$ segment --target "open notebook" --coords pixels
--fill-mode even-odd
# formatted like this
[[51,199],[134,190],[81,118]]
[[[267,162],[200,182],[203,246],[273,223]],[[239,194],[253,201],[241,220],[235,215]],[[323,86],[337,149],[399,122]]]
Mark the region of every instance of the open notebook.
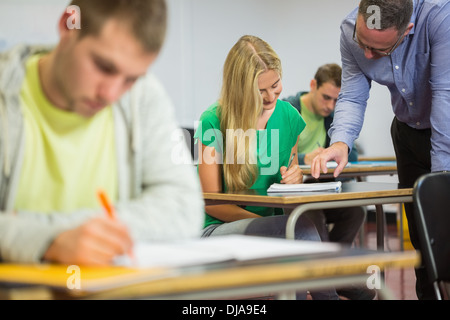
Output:
[[279,193],[292,192],[301,192],[324,191],[330,191],[337,192],[341,190],[342,185],[342,181],[337,181],[333,182],[312,183],[292,184],[285,184],[275,183],[270,186],[267,191],[274,193],[281,192]]
[[298,241],[283,239],[263,237],[236,235],[221,236],[197,239],[186,241],[179,241],[168,243],[137,243],[134,249],[135,261],[130,261],[129,256],[123,256],[116,260],[117,265],[135,266],[148,268],[149,267],[168,267],[175,268],[229,261],[247,261],[318,253],[333,252],[337,251],[340,247],[334,243],[324,243],[309,241]]

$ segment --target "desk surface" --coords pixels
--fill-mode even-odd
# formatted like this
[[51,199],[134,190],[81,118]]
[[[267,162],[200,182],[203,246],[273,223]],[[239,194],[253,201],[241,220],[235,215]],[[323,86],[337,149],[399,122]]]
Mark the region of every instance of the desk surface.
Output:
[[51,299],[116,299],[139,298],[162,299],[202,299],[225,298],[238,298],[250,294],[258,294],[277,293],[298,288],[310,289],[317,284],[313,281],[322,281],[320,285],[329,285],[339,278],[348,277],[342,284],[351,283],[351,276],[357,276],[360,282],[365,282],[372,274],[367,272],[368,266],[377,266],[381,271],[387,268],[400,268],[416,266],[419,262],[419,255],[414,251],[392,252],[381,252],[343,249],[341,252],[317,257],[301,257],[297,259],[267,263],[256,263],[252,265],[218,267],[211,269],[200,269],[173,277],[154,280],[100,292],[79,294],[69,290],[55,292],[48,288],[38,288],[34,290],[25,288],[19,288],[12,292],[9,298],[30,299],[46,298]]
[[396,157],[394,156],[388,156],[376,157],[362,156],[358,156],[358,161],[396,161]]
[[360,182],[347,182],[342,184],[342,190],[339,192],[308,192],[284,194],[280,194],[272,193],[268,195],[267,190],[247,190],[239,192],[215,193],[202,193],[206,204],[207,205],[229,204],[262,206],[283,207],[295,207],[301,204],[317,202],[323,202],[345,200],[367,199],[405,197],[412,197],[413,188],[399,189],[397,183]]
[[419,262],[419,256],[415,251],[393,252],[359,252],[347,250],[347,252],[331,257],[307,259],[302,261],[262,264],[215,270],[174,278],[159,280],[137,285],[130,288],[120,289],[92,296],[91,298],[101,299],[132,297],[143,297],[164,299],[179,298],[187,299],[191,297],[203,299],[210,299],[214,297],[235,298],[239,297],[239,291],[233,291],[237,288],[255,288],[255,293],[266,294],[271,292],[259,291],[262,285],[268,290],[278,284],[294,285],[303,281],[311,283],[312,280],[319,279],[324,280],[354,275],[362,275],[367,279],[371,276],[367,272],[368,266],[376,266],[383,270],[387,268],[401,268],[417,266]]

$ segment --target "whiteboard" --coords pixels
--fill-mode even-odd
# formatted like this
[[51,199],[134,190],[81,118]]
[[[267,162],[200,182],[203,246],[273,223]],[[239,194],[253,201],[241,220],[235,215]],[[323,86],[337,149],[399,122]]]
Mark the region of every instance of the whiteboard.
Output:
[[[168,0],[169,12],[169,28],[167,38],[161,54],[149,71],[156,74],[166,87],[174,103],[177,113],[177,119],[181,126],[193,128],[201,113],[218,98],[221,84],[223,63],[228,52],[239,37],[245,34],[257,35],[271,44],[282,60],[283,70],[283,89],[282,98],[309,89],[309,84],[317,68],[322,64],[334,62],[340,64],[339,42],[341,22],[348,13],[358,5],[359,0],[322,0],[318,1],[298,0]],[[0,0],[0,52],[20,43],[55,44],[58,40],[57,27],[58,19],[70,2],[61,0]],[[389,129],[393,116],[389,93],[387,89],[374,83],[366,114],[365,123],[358,141],[366,156],[390,156],[394,155]]]

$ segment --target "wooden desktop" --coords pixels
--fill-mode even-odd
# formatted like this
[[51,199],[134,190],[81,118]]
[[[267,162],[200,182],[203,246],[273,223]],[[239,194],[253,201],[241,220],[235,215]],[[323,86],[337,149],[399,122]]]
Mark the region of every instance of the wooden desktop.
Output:
[[324,209],[336,207],[345,207],[375,205],[376,209],[377,227],[377,246],[380,250],[384,250],[384,232],[385,216],[382,205],[387,204],[412,202],[412,188],[399,189],[397,183],[361,182],[344,182],[340,192],[312,192],[290,193],[278,194],[274,193],[268,194],[266,190],[248,190],[237,192],[204,193],[203,195],[206,205],[215,205],[228,204],[290,208],[296,209],[290,215],[287,227],[287,237],[292,238],[293,226],[300,215],[307,210]]

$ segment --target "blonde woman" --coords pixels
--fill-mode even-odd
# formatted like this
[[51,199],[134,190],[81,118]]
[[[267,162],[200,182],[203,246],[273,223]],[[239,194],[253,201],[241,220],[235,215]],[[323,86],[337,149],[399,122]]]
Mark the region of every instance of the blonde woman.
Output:
[[[195,136],[199,146],[199,158],[198,171],[202,187],[204,192],[217,192],[233,190],[258,189],[266,190],[272,183],[302,183],[303,177],[296,154],[298,138],[305,126],[305,122],[295,108],[288,103],[278,99],[282,91],[282,69],[280,59],[268,43],[254,36],[242,36],[229,52],[224,65],[222,90],[219,100],[208,108],[202,115]],[[206,206],[205,227],[203,231],[203,237],[231,234],[239,234],[278,237],[285,237],[287,216],[274,208],[260,207],[243,207],[235,205]],[[296,239],[320,241],[320,237],[313,223],[304,215],[298,222],[296,228]],[[337,298],[336,292],[332,290],[315,297],[330,299]],[[288,166],[291,158],[293,162]]]

